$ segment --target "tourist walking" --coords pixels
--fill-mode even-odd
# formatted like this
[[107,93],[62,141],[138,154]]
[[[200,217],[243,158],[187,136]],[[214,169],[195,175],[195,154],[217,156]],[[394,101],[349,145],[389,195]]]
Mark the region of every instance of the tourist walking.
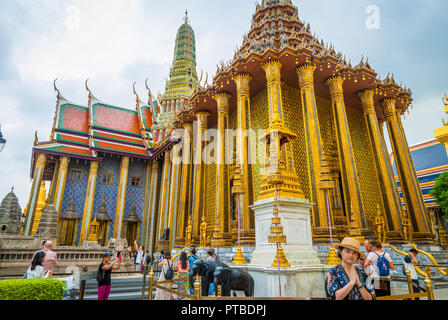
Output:
[[[207,263],[215,263],[216,261],[216,259],[214,255],[214,251],[213,249],[209,249],[207,252],[207,255],[205,259],[203,260]],[[214,289],[214,284],[212,283],[210,283],[209,290],[208,294],[211,295],[213,294],[215,290]]]
[[[412,284],[414,293],[418,293],[426,290],[422,290],[422,289],[419,282],[417,273],[415,268],[415,264],[416,265],[420,264],[417,258],[418,252],[416,249],[410,249],[408,253],[404,258],[404,267],[410,271],[410,274],[413,285]],[[415,299],[419,300],[419,297]]]
[[[193,248],[191,248],[188,256],[188,260],[190,268],[190,271],[193,266],[195,261],[200,259],[196,254],[196,250],[193,246]],[[193,295],[194,293],[194,288],[189,287],[191,288],[189,288],[190,295]]]
[[375,290],[366,282],[367,276],[365,272],[354,266],[354,265],[360,257],[365,258],[365,254],[360,251],[360,244],[358,240],[347,237],[340,243],[336,243],[332,245],[338,250],[338,255],[341,260],[341,264],[333,268],[331,268],[327,276],[327,290],[329,297],[335,300],[373,300],[375,296]]
[[[365,268],[365,263],[366,259],[361,257],[360,256],[359,262],[359,266],[365,271],[368,276],[373,272],[373,266],[371,265],[367,268]],[[364,247],[368,255],[372,250],[371,241],[374,239],[366,239],[364,242]]]
[[[158,280],[159,281],[163,281],[167,280],[166,275],[169,269],[173,267],[173,263],[171,259],[171,254],[169,251],[165,252],[162,261],[158,264],[161,269],[160,276]],[[168,291],[157,288],[155,298],[155,300],[171,300],[171,293]],[[171,285],[170,283],[160,285],[168,289],[172,286]]]
[[[375,292],[377,297],[387,296],[391,296],[390,281],[390,270],[393,270],[395,268],[392,260],[389,254],[382,250],[382,245],[378,240],[373,240],[370,242],[372,250],[368,255],[366,259],[365,265],[365,269],[370,271],[369,276],[373,281]],[[371,265],[373,268],[368,269]]]
[[149,269],[148,266],[149,268],[151,261],[151,257],[149,253],[149,250],[146,250],[145,253],[143,260],[144,261],[144,265],[147,266],[147,269]]
[[98,287],[98,300],[107,300],[109,296],[111,289],[111,276],[112,270],[119,270],[121,265],[121,256],[117,259],[111,263],[110,262],[112,255],[113,254],[108,252],[103,254],[103,258],[98,268],[99,278],[97,275]]
[[216,260],[214,256],[214,252],[213,249],[211,249],[207,251],[207,255],[205,259],[203,260],[208,263],[212,262],[216,262]]
[[[180,255],[179,261],[177,262],[176,267],[180,281],[177,282],[178,290],[179,291],[184,293],[187,294],[189,293],[189,274],[190,266],[187,255],[185,251],[183,251]],[[184,297],[180,296],[179,295],[178,299],[181,300],[185,299]]]
[[42,249],[35,252],[33,256],[33,260],[36,253],[40,252],[44,252],[45,254],[45,258],[43,263],[44,273],[49,272],[50,279],[54,271],[54,269],[57,263],[57,256],[56,252],[53,251],[53,245],[52,241],[43,241],[43,247]]
[[134,247],[137,252],[135,263],[135,271],[142,271],[143,260],[144,254],[144,246],[142,245],[139,247],[136,240],[134,242]]
[[45,252],[41,251],[39,251],[35,253],[30,266],[27,271],[24,277],[24,278],[29,279],[39,279],[48,278],[50,274],[44,270],[43,264],[45,263]]

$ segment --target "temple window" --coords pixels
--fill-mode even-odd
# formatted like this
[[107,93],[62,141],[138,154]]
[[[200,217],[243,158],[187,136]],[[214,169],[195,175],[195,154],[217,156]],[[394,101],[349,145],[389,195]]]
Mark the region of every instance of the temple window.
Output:
[[83,170],[81,169],[76,169],[72,168],[70,171],[69,178],[71,180],[77,181],[81,181],[82,179],[83,174]]
[[130,186],[133,187],[142,187],[142,178],[140,177],[130,177]]
[[109,185],[113,183],[113,173],[105,172],[103,172],[101,178],[101,184],[109,184]]

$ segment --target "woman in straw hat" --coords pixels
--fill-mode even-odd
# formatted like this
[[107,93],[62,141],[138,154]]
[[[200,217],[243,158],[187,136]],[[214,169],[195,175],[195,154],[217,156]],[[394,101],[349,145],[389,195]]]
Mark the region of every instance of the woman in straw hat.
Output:
[[338,251],[339,258],[343,261],[341,264],[331,269],[328,274],[327,279],[327,290],[330,297],[335,300],[373,300],[375,296],[374,290],[370,285],[366,283],[367,276],[364,271],[361,270],[354,266],[354,265],[360,257],[365,258],[365,254],[360,251],[360,244],[358,240],[347,237],[340,243],[336,243],[333,245]]

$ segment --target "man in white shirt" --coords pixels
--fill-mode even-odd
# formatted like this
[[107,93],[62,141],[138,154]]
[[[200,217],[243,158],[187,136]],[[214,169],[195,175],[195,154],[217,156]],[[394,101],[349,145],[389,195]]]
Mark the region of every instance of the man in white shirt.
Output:
[[415,266],[419,264],[419,262],[416,257],[418,255],[418,251],[415,249],[410,249],[409,253],[404,258],[404,264],[405,268],[409,270],[410,272],[411,279],[413,283],[413,287],[414,293],[418,293],[421,292],[420,288],[421,288],[419,283],[418,276],[416,271]]
[[137,257],[135,263],[135,271],[142,271],[143,260],[144,254],[144,247],[142,244],[139,248],[137,242],[135,239],[134,243],[134,247],[136,251],[137,249]]

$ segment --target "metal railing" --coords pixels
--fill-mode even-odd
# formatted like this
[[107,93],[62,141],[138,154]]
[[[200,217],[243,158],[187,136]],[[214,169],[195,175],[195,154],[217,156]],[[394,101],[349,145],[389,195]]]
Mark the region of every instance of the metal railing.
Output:
[[402,300],[407,299],[414,300],[417,298],[426,297],[430,300],[435,300],[433,289],[432,280],[430,279],[431,271],[429,266],[425,267],[430,269],[426,271],[426,276],[424,281],[425,287],[426,292],[414,293],[414,284],[412,281],[410,272],[407,268],[405,272],[406,274],[406,279],[408,286],[409,294],[405,294],[393,295],[389,296],[377,297],[377,300]]

